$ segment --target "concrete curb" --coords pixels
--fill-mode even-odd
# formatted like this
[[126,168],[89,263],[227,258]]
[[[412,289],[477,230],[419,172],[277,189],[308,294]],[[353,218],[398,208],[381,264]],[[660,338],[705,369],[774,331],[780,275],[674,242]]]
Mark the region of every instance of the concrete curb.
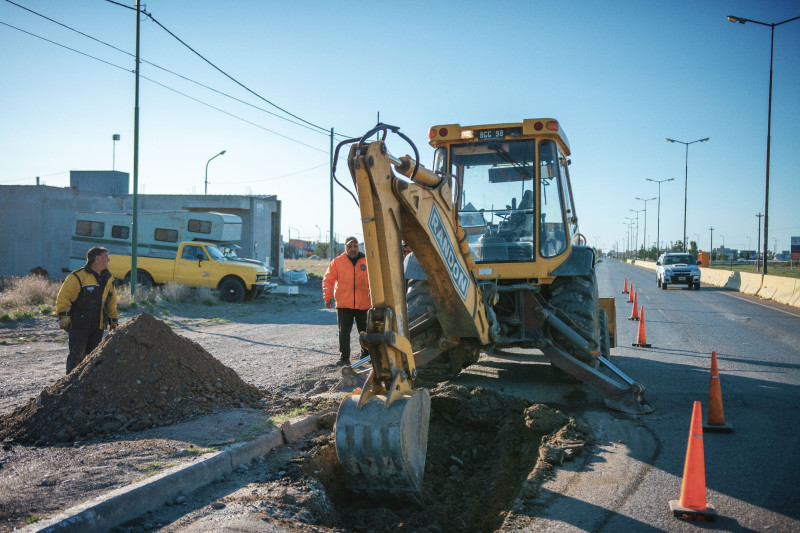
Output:
[[253,459],[265,455],[273,449],[288,443],[294,443],[318,429],[321,417],[336,411],[332,408],[310,416],[287,421],[267,434],[254,440],[234,445],[227,449],[195,463],[177,466],[145,480],[120,488],[68,509],[49,519],[26,527],[20,530],[27,533],[40,532],[103,532],[154,509],[175,498],[181,493],[189,493],[233,471],[241,465],[250,463]]

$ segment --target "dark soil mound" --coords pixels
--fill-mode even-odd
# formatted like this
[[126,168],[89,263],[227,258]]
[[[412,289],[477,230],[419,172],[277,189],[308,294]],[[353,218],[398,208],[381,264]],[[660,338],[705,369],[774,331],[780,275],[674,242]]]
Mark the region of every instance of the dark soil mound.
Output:
[[231,369],[222,364],[198,344],[176,333],[166,324],[144,312],[114,331],[72,372],[8,415],[0,417],[0,440],[11,439],[18,442],[41,444],[107,435],[127,430],[138,430],[171,424],[225,407],[257,407],[261,392],[255,387],[247,384]]

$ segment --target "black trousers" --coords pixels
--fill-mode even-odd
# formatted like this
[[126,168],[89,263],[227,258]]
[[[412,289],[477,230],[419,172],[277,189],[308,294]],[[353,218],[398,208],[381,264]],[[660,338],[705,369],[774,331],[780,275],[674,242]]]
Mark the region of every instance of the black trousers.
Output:
[[68,374],[77,366],[82,362],[86,355],[92,352],[99,344],[103,337],[103,330],[98,328],[80,329],[73,328],[69,332],[69,353],[66,363],[66,373]]
[[[366,331],[367,314],[367,310],[362,310],[346,308],[337,308],[338,327],[339,337],[339,347],[342,360],[350,360],[350,338],[354,319],[359,333]],[[362,348],[361,353],[364,358],[368,353]]]

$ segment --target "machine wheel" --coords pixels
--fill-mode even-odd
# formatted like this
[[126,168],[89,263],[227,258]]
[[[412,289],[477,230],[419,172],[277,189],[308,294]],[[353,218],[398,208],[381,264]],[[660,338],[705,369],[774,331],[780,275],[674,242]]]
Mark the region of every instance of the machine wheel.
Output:
[[221,299],[226,302],[237,303],[243,300],[246,292],[243,283],[237,279],[230,278],[223,281],[220,285],[219,290]]
[[[479,347],[468,344],[462,344],[440,354],[433,360],[417,369],[419,378],[428,381],[445,381],[455,377],[465,368],[478,361],[480,352]],[[428,289],[428,282],[424,280],[408,280],[407,309],[409,327],[424,316],[436,313],[435,305]],[[443,332],[437,321],[436,325],[410,339],[412,348],[415,352],[438,342]]]
[[694,289],[696,290],[700,290],[700,282],[698,282],[694,284]]
[[599,319],[600,349],[601,355],[607,358],[610,358],[610,339],[608,323],[608,318],[605,310],[599,310]]
[[[145,272],[137,270],[137,287],[145,289],[151,288],[154,284],[152,278]],[[124,278],[123,283],[129,285],[131,281],[131,274],[129,271]]]
[[666,290],[667,288],[667,283],[663,281],[661,283],[661,288],[662,290]]
[[660,288],[662,285],[661,279],[657,277],[657,286]]
[[[600,313],[596,275],[594,271],[589,275],[577,276],[566,276],[558,277],[550,287],[548,302],[571,318],[583,332],[593,339],[597,340],[602,352],[601,338],[598,332],[600,319]],[[589,359],[570,342],[555,331],[552,336],[557,345],[578,359],[593,366],[597,365],[597,359]]]

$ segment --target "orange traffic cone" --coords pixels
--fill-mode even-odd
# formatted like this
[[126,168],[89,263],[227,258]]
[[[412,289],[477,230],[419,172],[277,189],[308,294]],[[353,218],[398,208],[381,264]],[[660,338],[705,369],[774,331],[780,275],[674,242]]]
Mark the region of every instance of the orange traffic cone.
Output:
[[637,338],[637,342],[632,344],[632,346],[649,348],[652,345],[647,343],[646,336],[645,324],[644,309],[642,304],[640,311],[638,333]]
[[629,288],[629,296],[627,301],[628,303],[632,303],[633,301],[633,295],[634,291],[633,287],[633,283],[631,281]]
[[636,321],[640,320],[638,309],[638,300],[637,295],[634,291],[634,299],[632,307],[632,312],[630,317],[627,318],[630,320],[636,320]]
[[625,276],[625,277],[622,294],[628,294],[629,292],[628,287],[627,276]]
[[708,520],[713,521],[717,514],[715,510],[706,500],[706,490],[704,460],[701,404],[700,400],[694,403],[680,496],[680,500],[670,500],[669,505],[675,517],[682,518],[689,518],[695,520]]
[[730,423],[726,423],[725,419],[721,394],[721,386],[719,378],[716,352],[712,351],[708,409],[706,422],[703,426],[704,431],[717,432],[731,432],[733,428]]

